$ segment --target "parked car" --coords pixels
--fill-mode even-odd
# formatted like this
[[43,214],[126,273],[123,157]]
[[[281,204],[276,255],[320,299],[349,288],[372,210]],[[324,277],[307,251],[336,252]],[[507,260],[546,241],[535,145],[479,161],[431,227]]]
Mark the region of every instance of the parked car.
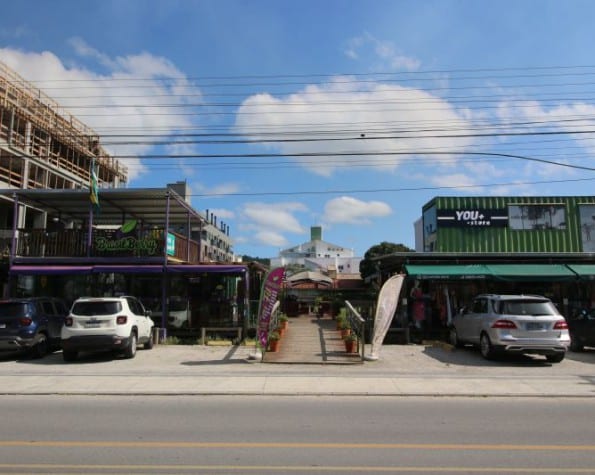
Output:
[[[184,329],[189,327],[189,319],[190,315],[189,302],[187,298],[173,296],[169,298],[168,309],[166,317],[166,325],[168,328],[179,329]],[[162,317],[161,302],[159,302],[153,306],[151,314],[153,320],[157,326],[162,326]]]
[[0,301],[0,351],[24,351],[29,352],[31,356],[40,358],[49,352],[60,348],[60,332],[65,318],[68,313],[68,308],[62,300],[49,297],[33,297],[29,298],[15,298]]
[[150,313],[137,298],[129,296],[119,297],[88,298],[79,298],[73,304],[69,314],[66,318],[61,333],[61,343],[64,361],[72,361],[76,359],[79,352],[88,351],[110,350],[122,354],[128,358],[134,358],[136,354],[137,344],[143,344],[145,349],[151,349],[153,345],[152,330],[154,324],[150,317]]
[[563,360],[570,343],[570,339],[567,322],[548,298],[535,295],[507,295],[483,294],[476,297],[469,308],[464,308],[454,317],[450,331],[450,343],[457,347],[467,344],[478,345],[484,358],[491,359],[502,353],[520,353],[544,355],[549,362],[559,362]]
[[570,350],[577,352],[583,351],[585,346],[595,347],[595,309],[582,309],[577,312],[567,319],[571,341],[570,346]]

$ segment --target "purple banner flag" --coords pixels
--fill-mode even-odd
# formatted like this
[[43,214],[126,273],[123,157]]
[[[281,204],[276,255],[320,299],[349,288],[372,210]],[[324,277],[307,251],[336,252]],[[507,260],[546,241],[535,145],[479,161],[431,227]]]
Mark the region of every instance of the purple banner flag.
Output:
[[277,297],[283,281],[285,272],[284,267],[274,269],[269,272],[263,284],[260,297],[258,321],[257,338],[262,348],[266,348],[268,339],[269,326],[275,304],[277,301]]

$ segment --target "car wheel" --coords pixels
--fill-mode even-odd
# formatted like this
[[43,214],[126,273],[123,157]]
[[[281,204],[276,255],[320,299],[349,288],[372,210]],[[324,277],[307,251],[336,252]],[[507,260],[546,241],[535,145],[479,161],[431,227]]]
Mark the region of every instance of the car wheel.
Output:
[[143,348],[146,350],[150,350],[153,348],[153,344],[154,344],[152,335],[150,332],[148,339],[144,344]]
[[49,343],[45,334],[42,333],[37,336],[37,343],[32,347],[31,352],[31,356],[34,358],[42,358],[48,353],[49,349]]
[[63,350],[62,355],[63,353],[63,360],[66,362],[70,362],[75,361],[78,355],[79,354],[75,351],[71,351]]
[[137,345],[137,337],[136,333],[132,332],[129,339],[129,344],[127,347],[124,351],[124,355],[125,357],[130,359],[135,357],[136,353]]
[[484,358],[488,360],[493,359],[495,355],[495,351],[489,337],[486,333],[482,333],[480,340],[480,350],[481,354]]
[[579,339],[575,335],[571,333],[570,336],[571,339],[570,344],[570,350],[574,352],[580,352],[584,350],[584,346],[580,343]]
[[456,329],[453,327],[451,327],[449,333],[449,343],[456,348],[462,348],[463,346],[462,342],[458,339],[458,335]]
[[561,362],[564,358],[565,357],[565,353],[560,353],[558,354],[546,355],[546,360],[551,363],[557,363]]

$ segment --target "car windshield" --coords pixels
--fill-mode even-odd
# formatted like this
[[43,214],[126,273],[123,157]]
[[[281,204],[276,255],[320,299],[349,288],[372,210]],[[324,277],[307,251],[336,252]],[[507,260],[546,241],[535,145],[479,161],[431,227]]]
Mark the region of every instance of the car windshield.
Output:
[[169,303],[169,310],[172,311],[182,311],[186,310],[186,301],[184,300],[171,300]]
[[31,312],[31,305],[27,303],[19,302],[6,302],[4,303],[0,303],[0,317],[28,316]]
[[107,315],[111,315],[120,312],[122,308],[120,301],[88,301],[86,302],[78,302],[73,305],[72,313],[78,315],[86,316]]
[[540,300],[508,300],[500,303],[500,308],[498,313],[512,315],[530,315],[534,316],[545,315],[559,315],[552,303],[548,300],[538,301]]

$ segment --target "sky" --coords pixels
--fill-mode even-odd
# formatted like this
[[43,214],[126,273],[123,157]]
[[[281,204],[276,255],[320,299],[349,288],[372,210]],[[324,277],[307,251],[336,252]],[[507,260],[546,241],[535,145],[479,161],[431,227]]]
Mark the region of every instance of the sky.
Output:
[[266,258],[276,257],[280,250],[309,241],[311,226],[322,226],[324,241],[351,249],[361,258],[370,247],[385,241],[415,248],[414,222],[421,217],[422,207],[436,196],[572,196],[593,194],[595,141],[595,27],[595,2],[586,0],[151,0],[24,0],[4,3],[0,15],[0,60],[98,133],[105,148],[129,169],[129,188],[162,187],[177,181],[186,181],[192,206],[202,212],[208,210],[229,227],[235,254]]

